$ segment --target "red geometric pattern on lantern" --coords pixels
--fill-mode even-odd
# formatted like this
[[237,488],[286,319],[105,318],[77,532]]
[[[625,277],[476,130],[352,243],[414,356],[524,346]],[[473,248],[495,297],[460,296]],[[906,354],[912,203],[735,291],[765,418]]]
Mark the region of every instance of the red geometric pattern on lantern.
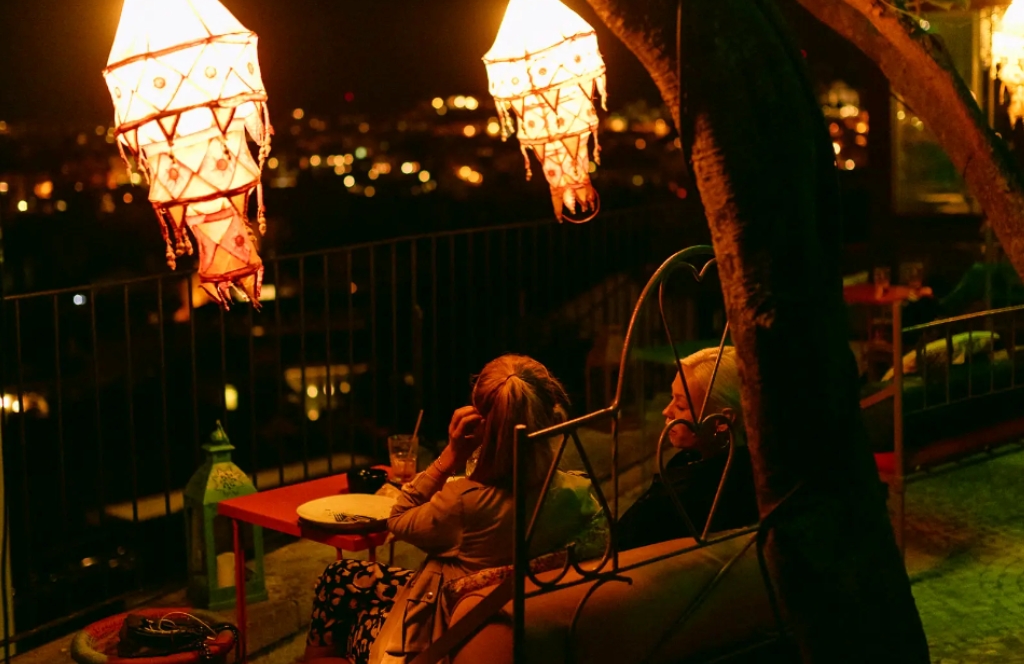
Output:
[[599,95],[606,110],[605,69],[593,27],[557,0],[511,0],[494,44],[484,58],[491,92],[495,99],[501,119],[503,140],[514,127],[512,114],[518,119],[518,137],[526,160],[527,178],[532,176],[526,150],[531,147],[542,165],[551,189],[555,215],[561,223],[565,218],[563,209],[587,215],[583,222],[593,218],[599,206],[599,199],[590,182],[589,141],[592,134],[595,138],[594,160],[598,164],[600,148],[596,141],[598,118],[592,97]]
[[[168,264],[175,268],[175,257],[192,251],[183,227],[188,226],[199,247],[200,279],[214,298],[226,308],[232,283],[242,290],[257,308],[262,268],[248,224],[245,201],[254,190],[258,198],[257,216],[261,235],[266,230],[260,176],[269,152],[272,132],[266,105],[267,97],[259,66],[256,35],[244,27],[218,0],[125,0],[118,30],[104,74],[115,109],[116,133],[122,154],[131,154],[151,184],[150,199],[165,227]],[[246,134],[259,146],[258,160],[252,156],[246,140]],[[227,236],[220,232],[226,221],[235,230]]]
[[191,205],[185,219],[199,246],[199,276],[204,288],[212,298],[226,308],[230,305],[230,289],[232,285],[242,290],[251,302],[258,304],[264,269],[244,214],[224,199],[217,199],[209,202]]

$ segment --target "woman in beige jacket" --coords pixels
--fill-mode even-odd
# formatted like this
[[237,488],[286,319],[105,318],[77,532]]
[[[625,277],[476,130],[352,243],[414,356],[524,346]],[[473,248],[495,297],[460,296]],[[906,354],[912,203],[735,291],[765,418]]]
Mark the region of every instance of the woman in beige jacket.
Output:
[[[513,496],[511,491],[515,426],[525,424],[528,431],[538,431],[566,420],[568,399],[562,385],[543,365],[525,356],[507,355],[490,362],[479,375],[472,393],[472,405],[455,410],[449,428],[449,443],[438,459],[404,487],[387,524],[396,539],[407,541],[428,553],[426,563],[416,572],[363,561],[341,560],[328,567],[317,586],[312,623],[307,641],[306,662],[368,664],[398,664],[410,661],[445,630],[452,607],[444,606],[441,589],[446,582],[483,570],[512,564],[513,543]],[[586,538],[607,525],[587,480],[559,473],[551,484],[531,545],[531,555],[543,554]],[[533,505],[554,456],[550,441],[534,441],[527,455],[528,483],[534,494],[529,501]],[[479,447],[478,462],[469,477],[449,481]]]

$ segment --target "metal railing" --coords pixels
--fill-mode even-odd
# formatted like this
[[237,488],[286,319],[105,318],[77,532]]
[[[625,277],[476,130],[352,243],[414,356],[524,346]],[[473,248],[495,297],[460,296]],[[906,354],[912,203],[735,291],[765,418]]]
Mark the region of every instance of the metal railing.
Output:
[[15,632],[10,641],[24,648],[120,605],[127,595],[181,581],[186,573],[180,491],[200,462],[201,444],[220,419],[236,447],[235,458],[261,489],[340,471],[381,458],[385,435],[410,429],[419,409],[425,409],[425,438],[445,435],[448,414],[467,399],[471,374],[498,353],[513,351],[533,354],[567,379],[582,369],[586,343],[578,340],[629,311],[631,294],[617,274],[639,283],[681,242],[685,229],[673,207],[610,212],[588,226],[557,225],[547,221],[395,239],[267,260],[262,311],[241,303],[228,312],[200,303],[192,274],[178,273],[3,298],[3,439]]
[[[920,469],[951,461],[1024,437],[1024,418],[1020,416],[1024,402],[1024,355],[1018,345],[1018,319],[1024,311],[1024,305],[972,313],[908,327],[902,326],[902,301],[892,304],[892,328],[893,332],[891,384],[861,401],[862,410],[892,398],[892,468],[882,470],[888,477],[895,534],[901,551],[905,548],[905,498],[907,477]],[[906,347],[913,350],[904,355]]]

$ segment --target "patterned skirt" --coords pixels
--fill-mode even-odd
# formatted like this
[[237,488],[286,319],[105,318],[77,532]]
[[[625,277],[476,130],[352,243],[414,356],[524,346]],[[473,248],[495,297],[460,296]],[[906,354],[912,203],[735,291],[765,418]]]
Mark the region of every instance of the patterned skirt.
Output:
[[343,559],[329,565],[316,584],[310,629],[307,638],[307,644],[313,646],[337,646],[339,654],[348,658],[355,664],[364,664],[368,662],[370,649],[393,606],[398,592],[414,575],[414,571],[367,561]]

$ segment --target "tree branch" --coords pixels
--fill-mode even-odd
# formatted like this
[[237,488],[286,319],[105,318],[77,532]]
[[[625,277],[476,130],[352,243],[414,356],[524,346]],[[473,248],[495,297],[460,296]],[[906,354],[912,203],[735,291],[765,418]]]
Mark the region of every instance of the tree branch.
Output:
[[676,3],[672,0],[587,0],[598,15],[609,28],[634,54],[652,77],[663,99],[670,110],[675,124],[679,128],[680,94],[675,53],[676,45]]
[[1018,274],[1024,275],[1024,183],[1005,142],[994,133],[970,91],[957,72],[950,55],[939,38],[924,32],[914,21],[873,0],[795,0],[820,21],[851,42],[878,65],[892,85],[931,130],[981,206]]

